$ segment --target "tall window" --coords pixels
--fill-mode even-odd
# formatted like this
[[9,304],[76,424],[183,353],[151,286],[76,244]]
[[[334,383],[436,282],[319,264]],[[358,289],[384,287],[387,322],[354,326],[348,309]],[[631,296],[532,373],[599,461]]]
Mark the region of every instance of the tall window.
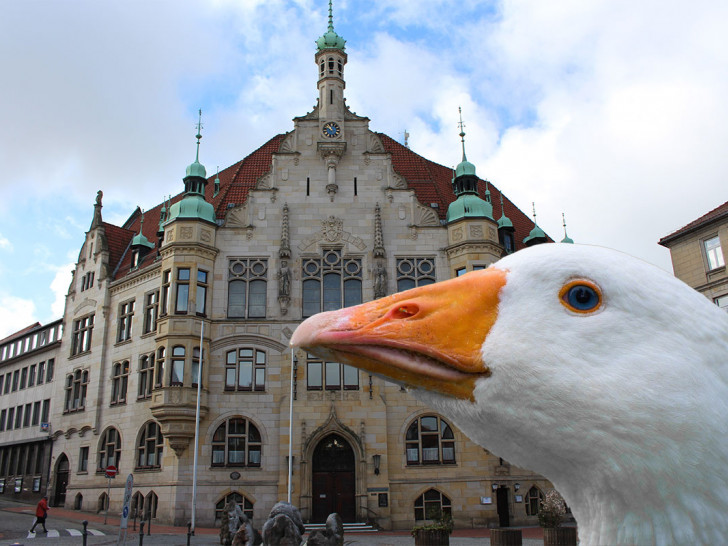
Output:
[[359,373],[358,369],[348,365],[335,362],[324,361],[313,355],[308,355],[307,360],[307,386],[308,390],[359,390]]
[[212,445],[212,466],[259,467],[261,463],[261,437],[257,428],[249,421],[243,418],[235,417],[227,420],[218,427],[213,436]]
[[704,241],[705,251],[709,266],[709,270],[711,270],[724,266],[725,264],[724,256],[722,251],[720,241],[718,236],[714,237]]
[[190,272],[190,268],[179,268],[177,271],[177,275],[175,305],[175,312],[181,314],[187,313],[188,309],[189,290]]
[[94,319],[94,315],[89,315],[89,316],[76,320],[73,323],[71,356],[79,354],[90,350],[91,344],[91,338]]
[[265,391],[266,352],[251,348],[241,348],[227,352],[226,365],[226,371],[225,390],[250,391]]
[[175,346],[172,351],[171,375],[170,384],[175,386],[179,386],[183,385],[184,377],[185,353],[185,347],[181,346]]
[[156,368],[154,387],[157,388],[162,387],[164,378],[165,368],[165,354],[166,352],[165,347],[159,347],[157,351]]
[[543,499],[543,494],[537,487],[533,486],[529,490],[526,496],[525,503],[526,515],[531,516],[537,516],[539,512],[541,500]]
[[116,428],[110,427],[103,434],[99,444],[97,472],[103,472],[108,466],[112,465],[118,468],[120,463],[121,443],[120,436]]
[[208,278],[208,274],[206,271],[198,270],[197,273],[196,300],[196,313],[199,315],[205,315],[206,311],[206,298]]
[[714,303],[720,308],[727,312],[728,312],[728,295],[724,295],[716,298],[714,298]]
[[407,461],[407,465],[432,464],[455,464],[455,443],[452,428],[438,416],[423,416],[414,420],[407,431],[405,440]]
[[53,378],[54,372],[54,359],[52,358],[48,360],[47,365],[46,378],[46,382],[50,382]]
[[41,361],[38,366],[38,371],[37,384],[39,385],[45,382],[46,370],[45,361]]
[[26,388],[27,382],[28,368],[24,367],[21,371],[20,383],[20,387],[19,387],[21,390]]
[[251,522],[253,518],[253,503],[241,494],[236,492],[232,492],[221,499],[215,504],[215,514],[216,522],[222,520],[222,516],[226,506],[232,499],[242,510],[244,515],[246,515]]
[[130,339],[132,334],[132,320],[134,312],[134,300],[120,304],[119,308],[118,331],[117,342],[121,342]]
[[266,314],[266,300],[268,267],[267,260],[255,258],[236,258],[230,260],[228,272],[228,308],[227,317],[232,318],[264,318]]
[[137,470],[145,469],[158,468],[161,466],[161,462],[163,450],[163,438],[160,427],[155,421],[150,421],[144,427],[140,435],[137,447]]
[[303,317],[309,317],[319,312],[333,310],[362,303],[362,258],[355,258],[343,257],[340,249],[325,250],[321,258],[306,258],[303,262]]
[[112,370],[112,380],[111,405],[113,405],[126,402],[127,389],[128,383],[129,365],[128,361],[114,363]]
[[192,386],[197,387],[200,376],[200,347],[194,347],[193,349],[191,371],[191,378]]
[[77,370],[66,376],[65,391],[65,398],[64,413],[79,411],[84,410],[89,374],[88,370]]
[[171,281],[171,270],[165,270],[162,275],[162,286],[160,295],[161,301],[160,300],[161,305],[160,314],[165,316],[168,312],[169,308],[169,300]]
[[50,399],[45,399],[42,404],[41,417],[41,423],[49,423],[49,419]]
[[79,455],[79,461],[78,472],[87,472],[88,468],[89,446],[85,446],[80,448]]
[[417,498],[414,505],[415,520],[435,520],[447,515],[451,515],[451,502],[449,498],[440,492],[434,489],[430,489]]
[[151,397],[154,381],[154,353],[147,355],[143,355],[140,359],[139,364],[138,399],[145,399]]
[[397,290],[401,291],[424,285],[432,284],[436,281],[435,272],[435,258],[398,258],[396,262],[397,272]]
[[144,334],[156,331],[156,326],[159,308],[159,290],[150,292],[145,295],[144,306],[144,323],[143,330]]
[[[36,377],[36,368],[37,368],[36,364],[34,364],[30,366],[30,367],[28,379],[28,387],[31,387],[35,385]],[[0,381],[0,392],[2,385],[2,381]]]
[[35,426],[39,424],[40,422],[40,412],[41,402],[40,400],[33,402],[33,412],[31,425]]

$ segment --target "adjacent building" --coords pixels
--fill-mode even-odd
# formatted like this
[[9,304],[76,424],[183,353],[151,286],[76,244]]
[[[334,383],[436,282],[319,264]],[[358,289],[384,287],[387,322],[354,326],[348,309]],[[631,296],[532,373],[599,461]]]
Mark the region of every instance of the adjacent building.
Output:
[[[48,488],[52,441],[50,419],[53,403],[56,369],[62,336],[62,321],[58,320],[44,326],[36,323],[0,341],[0,494],[12,495],[16,499],[32,501],[38,500]],[[56,481],[60,484],[67,483],[69,468],[60,464],[57,469]]]
[[703,294],[721,308],[728,311],[728,273],[726,272],[725,257],[728,253],[728,201],[683,227],[660,240],[659,244],[668,248],[670,252],[675,276]]
[[[195,160],[186,168],[183,192],[146,211],[136,210],[121,227],[102,220],[102,192],[98,193],[89,230],[80,250],[62,321],[48,327],[63,335],[46,353],[26,354],[0,368],[7,384],[25,369],[55,359],[56,369],[48,432],[35,425],[32,402],[30,425],[16,437],[1,433],[2,443],[35,441],[30,433],[54,439],[48,489],[53,503],[83,510],[120,509],[126,475],[134,473],[133,511],[160,522],[185,525],[191,518],[196,403],[200,391],[200,438],[196,502],[197,526],[217,524],[225,503],[233,497],[259,526],[275,502],[287,499],[290,462],[292,498],[306,521],[317,522],[336,510],[348,522],[371,522],[388,529],[407,529],[444,511],[452,514],[458,527],[535,524],[541,491],[552,486],[542,477],[512,465],[472,443],[448,420],[417,401],[401,387],[348,366],[290,349],[288,341],[301,320],[321,311],[347,306],[487,267],[507,253],[552,240],[493,185],[477,177],[475,166],[466,159],[462,132],[462,159],[455,171],[426,159],[388,136],[369,130],[369,119],[351,112],[344,99],[346,54],[344,39],[335,32],[330,12],[328,31],[316,41],[317,102],[313,110],[294,119],[291,132],[273,136],[248,156],[211,177],[202,163],[199,130]],[[0,397],[23,409],[22,426],[29,406],[13,386]],[[120,471],[107,496],[105,470],[112,465]],[[38,390],[37,400],[44,401],[50,375],[45,376]],[[36,477],[15,465],[7,476]]]

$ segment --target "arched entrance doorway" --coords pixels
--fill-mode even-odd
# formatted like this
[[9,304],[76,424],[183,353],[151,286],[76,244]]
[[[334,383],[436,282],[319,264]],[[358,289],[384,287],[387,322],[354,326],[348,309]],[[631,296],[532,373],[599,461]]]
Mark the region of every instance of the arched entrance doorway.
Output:
[[338,513],[344,522],[354,522],[356,513],[355,502],[355,456],[351,445],[341,436],[337,434],[329,434],[316,447],[313,455],[312,466],[312,523],[324,523],[328,515],[334,512]]
[[61,454],[56,464],[56,477],[54,493],[54,506],[65,506],[66,492],[69,479],[69,462],[67,457],[65,454]]

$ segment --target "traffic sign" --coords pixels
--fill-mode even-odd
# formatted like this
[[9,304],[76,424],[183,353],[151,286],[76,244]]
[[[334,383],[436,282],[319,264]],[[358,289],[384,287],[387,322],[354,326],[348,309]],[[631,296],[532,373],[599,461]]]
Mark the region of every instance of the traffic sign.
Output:
[[117,468],[113,465],[110,465],[106,467],[105,472],[107,478],[115,478],[115,477],[118,472]]
[[132,496],[133,484],[133,474],[130,473],[127,478],[125,488],[122,510],[120,525],[120,537],[121,535],[121,529],[126,530],[128,525],[128,519],[130,512],[130,504]]

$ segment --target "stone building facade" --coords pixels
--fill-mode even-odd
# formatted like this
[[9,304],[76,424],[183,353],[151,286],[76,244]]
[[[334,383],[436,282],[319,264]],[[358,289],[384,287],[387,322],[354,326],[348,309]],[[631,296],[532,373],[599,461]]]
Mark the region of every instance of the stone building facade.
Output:
[[659,244],[669,249],[675,276],[700,292],[724,310],[728,311],[728,273],[726,269],[725,256],[728,256],[728,201],[692,222],[660,240]]
[[[62,321],[58,320],[44,326],[37,323],[0,341],[0,494],[16,499],[31,501],[38,500],[47,491],[52,447],[51,410],[56,380],[56,370],[62,334]],[[58,467],[57,483],[62,484],[68,482],[69,468],[61,463]]]
[[[198,158],[186,169],[184,192],[145,212],[137,209],[121,227],[103,221],[100,191],[66,300],[51,416],[53,445],[49,491],[54,503],[85,510],[120,509],[125,476],[134,473],[133,510],[156,521],[184,526],[191,518],[196,404],[200,404],[196,525],[215,525],[228,498],[235,498],[259,526],[275,502],[288,498],[290,461],[292,497],[306,521],[321,521],[334,510],[349,522],[372,522],[386,529],[407,529],[442,512],[451,512],[457,527],[535,524],[540,493],[551,485],[544,478],[512,465],[469,441],[454,425],[419,402],[399,386],[336,362],[326,362],[289,347],[288,342],[300,320],[320,311],[346,306],[486,267],[508,252],[551,240],[497,188],[478,178],[465,155],[455,171],[427,160],[387,136],[369,130],[369,119],[351,112],[344,100],[346,51],[330,17],[329,29],[317,42],[318,101],[312,111],[294,119],[291,132],[274,136],[245,158],[210,178]],[[111,465],[120,471],[107,500],[104,470]],[[63,468],[71,469],[66,483],[61,482]]]

